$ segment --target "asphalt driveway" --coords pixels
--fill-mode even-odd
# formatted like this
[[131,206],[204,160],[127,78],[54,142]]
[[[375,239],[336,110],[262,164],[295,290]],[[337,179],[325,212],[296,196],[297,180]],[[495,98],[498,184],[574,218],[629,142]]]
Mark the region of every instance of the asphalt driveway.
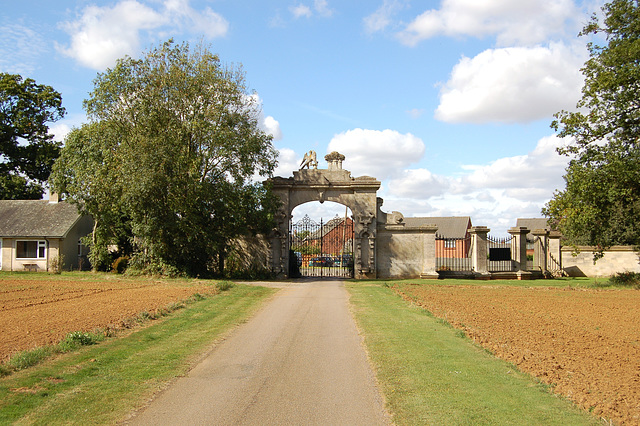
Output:
[[184,377],[179,378],[172,386],[154,399],[149,406],[130,420],[129,424],[150,425],[379,425],[390,424],[360,337],[348,308],[348,294],[341,281],[299,281],[301,282],[273,284],[282,288],[264,308],[248,322],[237,328],[228,339],[217,345],[213,351]]

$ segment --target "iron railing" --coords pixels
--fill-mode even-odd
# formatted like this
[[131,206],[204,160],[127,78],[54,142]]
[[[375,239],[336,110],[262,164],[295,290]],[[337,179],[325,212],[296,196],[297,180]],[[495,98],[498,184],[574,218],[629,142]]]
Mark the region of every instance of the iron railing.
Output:
[[442,272],[448,271],[459,272],[473,271],[473,265],[471,255],[471,235],[464,238],[447,238],[441,235],[436,235],[436,245],[435,249],[436,255],[436,270]]

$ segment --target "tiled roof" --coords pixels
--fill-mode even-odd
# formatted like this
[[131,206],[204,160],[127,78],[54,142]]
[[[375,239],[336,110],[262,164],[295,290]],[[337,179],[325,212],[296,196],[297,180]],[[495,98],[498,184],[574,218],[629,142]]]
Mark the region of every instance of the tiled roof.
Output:
[[463,216],[461,217],[404,217],[404,223],[409,227],[415,227],[429,225],[435,225],[439,228],[436,232],[437,235],[447,238],[466,238],[467,229],[471,226],[471,221],[469,216]]
[[0,200],[0,237],[42,237],[63,238],[80,217],[76,206],[65,202],[51,203],[47,200]]

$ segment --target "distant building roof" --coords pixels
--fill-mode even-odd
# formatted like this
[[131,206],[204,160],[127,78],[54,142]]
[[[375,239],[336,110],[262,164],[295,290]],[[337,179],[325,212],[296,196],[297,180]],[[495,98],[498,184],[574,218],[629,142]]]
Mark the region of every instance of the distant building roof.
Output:
[[461,217],[404,217],[404,223],[409,227],[415,227],[429,225],[435,225],[439,228],[436,232],[437,235],[447,238],[465,238],[467,235],[467,231],[471,226],[471,220],[469,216],[463,216]]
[[346,218],[336,216],[327,222],[323,224],[322,229],[319,228],[314,232],[305,237],[305,240],[309,240],[316,239],[323,237],[329,233],[334,229],[339,226],[346,224],[346,226],[352,226],[353,222],[351,218],[348,217]]
[[19,238],[29,238],[40,237],[63,238],[81,216],[78,211],[76,206],[65,202],[51,203],[47,200],[0,200],[0,237]]
[[543,229],[550,230],[549,226],[546,218],[518,218],[516,223],[516,227],[525,227],[532,231],[538,229]]

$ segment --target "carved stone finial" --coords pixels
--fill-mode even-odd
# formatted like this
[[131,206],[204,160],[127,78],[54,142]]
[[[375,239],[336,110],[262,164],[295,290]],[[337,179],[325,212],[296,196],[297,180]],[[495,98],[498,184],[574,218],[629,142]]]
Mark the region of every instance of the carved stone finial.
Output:
[[327,162],[336,161],[343,161],[345,160],[345,156],[341,154],[336,151],[334,151],[324,157]]
[[309,152],[305,154],[302,161],[300,166],[300,170],[304,169],[306,167],[310,169],[312,167],[317,170],[317,164],[318,166],[316,152],[312,150],[309,151]]
[[344,161],[345,157],[345,156],[341,154],[336,151],[334,151],[324,157],[326,158],[325,159],[328,163],[328,170],[341,170],[342,168],[342,161]]

